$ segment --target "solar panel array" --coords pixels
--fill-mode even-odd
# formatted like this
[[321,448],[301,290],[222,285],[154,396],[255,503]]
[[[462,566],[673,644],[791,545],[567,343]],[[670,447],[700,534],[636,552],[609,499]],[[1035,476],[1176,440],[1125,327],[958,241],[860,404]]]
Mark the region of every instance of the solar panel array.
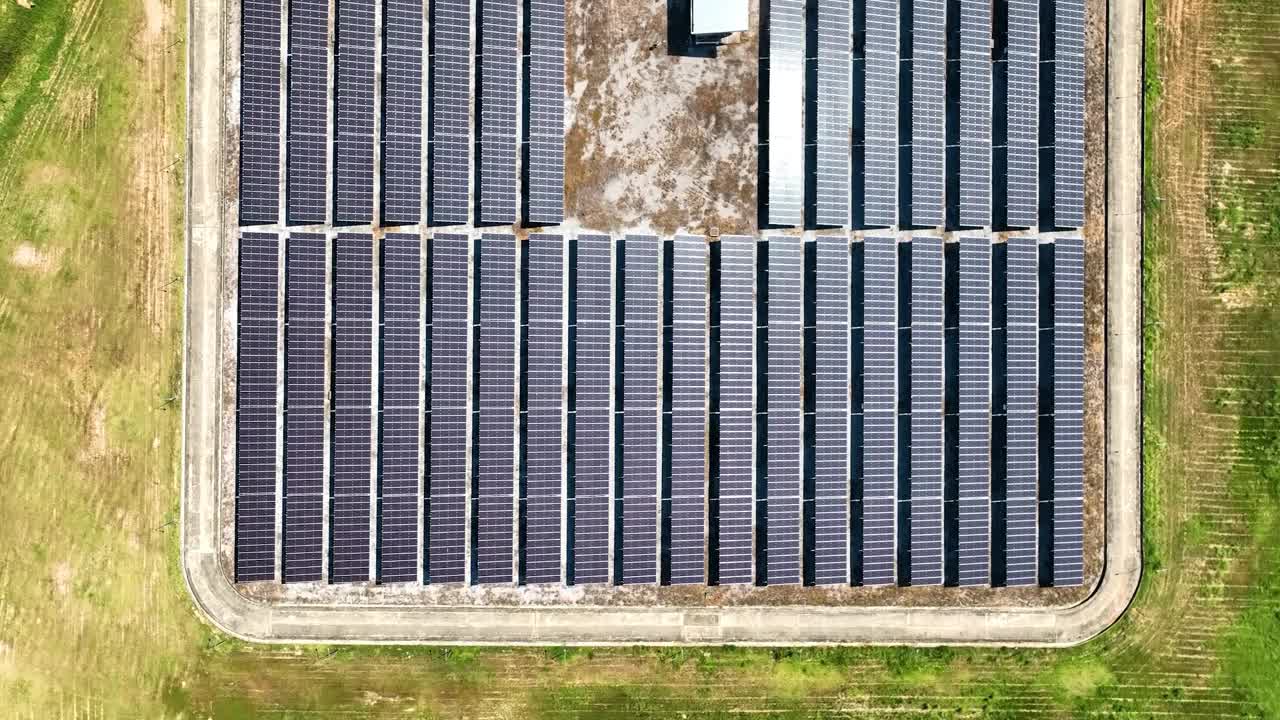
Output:
[[850,252],[848,240],[843,236],[824,236],[817,239],[814,295],[815,299],[814,408],[814,583],[819,584],[849,584],[849,566],[850,450],[849,437],[850,407]]
[[1084,49],[1085,45],[1084,0],[1055,0],[1054,51],[1054,226],[1080,228],[1084,223]]
[[384,41],[382,157],[382,224],[391,226],[417,224],[421,216],[421,185],[423,45],[423,2],[410,0],[386,0],[384,19]]
[[850,130],[852,123],[850,89],[850,60],[851,7],[849,0],[817,0],[817,73],[816,184],[815,217],[818,225],[838,227],[848,225],[850,216]]
[[867,237],[864,243],[864,387],[863,405],[864,419],[863,457],[863,584],[868,585],[891,584],[896,582],[896,523],[897,361],[897,240],[892,237]]
[[752,583],[754,562],[753,537],[754,530],[755,392],[755,263],[756,239],[744,236],[731,236],[720,239],[720,305],[718,467],[718,578],[720,584]]
[[944,388],[943,347],[944,279],[943,248],[941,238],[918,236],[912,242],[911,263],[910,434],[910,581],[912,585],[938,585],[943,583],[943,397]]
[[1065,238],[1055,241],[1054,263],[1054,351],[1053,392],[1054,396],[1053,503],[1053,584],[1057,586],[1080,585],[1083,581],[1083,496],[1084,432],[1083,428],[1084,328],[1084,266],[1083,243],[1079,238]]
[[364,224],[372,221],[373,191],[375,21],[373,0],[337,0],[337,32],[335,46],[336,80],[334,96],[336,113],[335,132],[335,210],[334,223],[340,225]]
[[369,580],[370,576],[370,491],[372,479],[372,392],[373,342],[372,285],[373,269],[372,238],[368,234],[338,234],[334,244],[333,347],[333,433],[331,501],[331,580],[337,582]]
[[517,164],[517,63],[518,59],[517,32],[519,3],[512,0],[478,0],[480,15],[479,40],[479,126],[479,220],[486,224],[510,224],[516,220],[517,196],[516,178]]
[[240,143],[240,223],[244,225],[273,223],[278,220],[279,211],[281,68],[281,6],[277,0],[245,0],[242,4],[242,31]]
[[466,224],[469,216],[470,174],[471,52],[471,0],[433,0],[431,75],[431,101],[432,117],[430,142],[431,202],[430,223],[438,225]]
[[292,234],[286,240],[285,366],[285,407],[283,489],[283,578],[285,582],[313,581],[321,579],[323,562],[325,487],[325,410],[326,258],[326,237],[318,234]]
[[768,224],[776,226],[797,226],[803,223],[804,180],[804,135],[803,131],[806,18],[804,0],[770,0],[768,34],[768,183],[767,190]]
[[328,3],[324,0],[290,0],[288,25],[289,39],[289,63],[287,137],[287,196],[286,219],[289,224],[323,223],[326,218],[328,43],[329,22]]
[[911,187],[911,224],[920,227],[938,227],[944,224],[946,167],[945,158],[946,137],[945,130],[946,100],[946,0],[914,0],[912,15],[912,48]]
[[576,269],[575,303],[570,309],[574,346],[574,421],[571,447],[573,454],[573,580],[578,584],[610,581],[611,536],[612,532],[613,436],[614,251],[612,238],[601,235],[582,235],[576,239]]
[[898,197],[899,121],[899,9],[897,0],[865,0],[866,21],[865,156],[865,195],[864,222],[867,227],[890,227],[897,224]]
[[767,365],[768,370],[766,459],[767,463],[766,535],[767,581],[769,585],[801,583],[802,559],[801,515],[802,505],[802,422],[801,389],[803,345],[803,250],[800,238],[775,235],[768,241],[768,332]]
[[1038,240],[1034,237],[1013,237],[1008,240],[1007,290],[1007,410],[1006,511],[1007,515],[1006,578],[1008,585],[1034,584],[1037,580],[1037,539],[1038,329]]
[[528,240],[527,335],[527,366],[524,381],[527,395],[526,438],[526,486],[525,579],[529,583],[557,582],[561,580],[562,508],[564,476],[563,440],[564,414],[563,369],[565,365],[564,330],[565,311],[564,241],[560,235],[534,235]]
[[476,545],[477,581],[483,583],[507,583],[513,581],[514,545],[514,519],[516,471],[516,414],[518,406],[516,343],[516,245],[514,236],[505,234],[484,234],[479,253],[479,342],[477,350],[479,418],[477,443],[478,463],[476,470],[475,493],[479,500]]
[[621,484],[621,577],[624,584],[652,583],[658,581],[658,520],[660,396],[662,297],[660,290],[661,242],[656,236],[627,236],[624,253],[625,277],[623,287],[625,311],[622,351],[623,399],[623,474]]
[[382,240],[381,359],[379,454],[378,529],[378,579],[382,582],[410,582],[418,579],[420,530],[418,522],[419,476],[419,451],[422,428],[420,403],[422,318],[421,313],[421,245],[417,235],[389,234]]
[[670,477],[670,540],[669,579],[671,584],[704,583],[707,545],[707,429],[708,243],[703,237],[680,236],[673,240],[672,335]]
[[235,576],[238,581],[271,580],[275,578],[275,562],[277,438],[277,349],[279,314],[278,286],[279,282],[278,236],[265,233],[246,233],[240,237],[237,345],[235,559]]
[[528,158],[525,181],[528,200],[528,221],[534,224],[558,224],[564,220],[564,190],[565,10],[563,2],[552,0],[529,0],[528,28],[529,65],[528,76]]
[[1039,103],[1039,0],[1008,0],[1008,16],[1007,163],[1008,167],[1007,222],[1010,227],[1036,227],[1038,219]]
[[470,382],[468,367],[470,337],[469,294],[470,244],[467,235],[439,234],[431,242],[431,278],[430,435],[429,477],[426,503],[428,580],[434,583],[461,582],[466,579],[466,529],[469,523],[467,500],[469,397]]
[[991,489],[991,284],[992,252],[990,239],[985,237],[965,237],[960,240],[958,288],[959,292],[958,403],[959,418],[958,437],[957,526],[958,582],[962,585],[986,585],[990,581]]

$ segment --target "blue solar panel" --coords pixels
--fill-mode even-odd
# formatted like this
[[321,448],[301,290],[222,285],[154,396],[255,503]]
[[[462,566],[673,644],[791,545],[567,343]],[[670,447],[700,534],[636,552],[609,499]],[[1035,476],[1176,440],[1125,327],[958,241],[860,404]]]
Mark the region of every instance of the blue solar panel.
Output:
[[938,585],[943,581],[943,299],[943,249],[941,238],[916,236],[912,243],[911,262],[911,415],[910,482],[911,486],[910,561],[910,581],[912,585]]
[[323,223],[326,218],[327,109],[329,4],[321,0],[290,0],[289,31],[289,69],[287,167],[287,221],[291,224]]
[[1080,585],[1083,581],[1083,556],[1084,368],[1084,263],[1083,242],[1078,238],[1063,238],[1056,241],[1054,277],[1054,371],[1053,550],[1052,581],[1055,586]]
[[1034,584],[1037,580],[1037,471],[1038,386],[1037,379],[1038,349],[1038,240],[1034,237],[1012,237],[1008,242],[1007,287],[1007,384],[1007,469],[1006,473],[1007,501],[1006,583],[1011,586]]
[[424,30],[422,2],[410,0],[386,0],[384,21],[384,68],[382,156],[383,177],[382,192],[382,223],[387,226],[417,224],[421,217],[422,184],[421,172],[423,127],[422,120],[423,39]]
[[868,237],[864,242],[864,358],[863,581],[865,585],[891,584],[896,582],[896,518],[897,364],[897,240],[892,237]]
[[869,227],[890,227],[897,224],[898,197],[898,162],[899,154],[898,121],[899,30],[900,20],[897,0],[865,0],[866,24],[865,165],[865,224]]
[[573,581],[578,584],[607,582],[610,578],[611,492],[613,481],[613,409],[612,394],[613,371],[612,358],[614,313],[613,262],[613,241],[606,235],[582,235],[576,239],[575,303],[570,306],[574,351],[572,359],[574,379],[570,397],[574,399],[573,438],[570,448],[573,458]]
[[374,0],[337,0],[337,30],[335,46],[336,81],[334,92],[336,119],[334,130],[335,158],[335,224],[362,224],[371,222],[373,201],[374,59]]
[[767,439],[766,443],[767,477],[766,525],[767,583],[772,585],[801,583],[801,516],[802,500],[801,442],[802,428],[801,403],[801,362],[803,351],[803,257],[801,240],[796,237],[775,236],[768,239],[768,342]]
[[1084,223],[1084,128],[1085,84],[1084,57],[1085,37],[1084,0],[1055,0],[1054,49],[1054,224],[1059,227],[1081,227]]
[[557,582],[561,581],[564,466],[564,316],[565,291],[564,278],[564,241],[560,235],[530,235],[526,248],[528,254],[527,323],[527,369],[525,380],[527,394],[526,435],[526,508],[525,578],[528,583]]
[[1039,0],[1008,0],[1008,40],[1007,149],[1008,171],[1007,213],[1009,227],[1036,227],[1038,219],[1039,103]]
[[240,141],[240,223],[244,225],[277,222],[279,215],[281,60],[281,8],[278,0],[246,0],[242,4],[241,88]]
[[471,0],[434,0],[432,17],[431,100],[433,119],[431,127],[431,223],[439,225],[464,224],[468,222],[470,192],[471,40]]
[[279,276],[278,238],[275,234],[247,233],[240,238],[237,357],[235,577],[238,581],[271,580],[275,578],[275,555],[277,452],[278,298]]
[[939,227],[944,223],[945,178],[946,34],[947,14],[945,0],[914,0],[912,15],[912,46],[911,69],[912,74],[911,159],[911,224],[923,227]]
[[961,238],[959,262],[959,327],[958,530],[958,581],[960,585],[987,585],[990,581],[991,523],[991,349],[992,333],[991,283],[992,251],[990,238],[978,236]]
[[470,264],[470,244],[467,235],[439,234],[431,242],[432,320],[430,366],[430,471],[427,490],[428,580],[432,583],[461,582],[465,580],[465,562],[467,517],[468,399],[470,383],[468,361],[470,340],[468,275]]
[[818,224],[836,227],[847,225],[850,214],[850,131],[852,124],[850,93],[851,8],[849,0],[818,0],[817,5],[817,100],[815,217]]
[[372,309],[372,239],[368,234],[338,234],[334,244],[333,311],[333,425],[331,504],[331,579],[335,582],[361,581],[370,579],[370,502],[372,486],[372,355],[374,343]]
[[326,274],[326,239],[320,234],[295,234],[288,237],[286,250],[284,487],[283,576],[285,582],[313,581],[321,579],[323,550],[325,394]]
[[850,249],[847,237],[818,237],[816,252],[814,406],[815,410],[814,457],[815,476],[814,485],[814,580],[816,584],[849,584],[849,563],[850,460],[849,455],[850,389]]
[[517,103],[517,29],[520,4],[511,0],[477,0],[480,15],[478,64],[479,205],[480,220],[484,223],[509,224],[515,222],[517,203],[516,185]]
[[960,107],[959,128],[960,144],[959,167],[959,205],[960,225],[968,227],[983,227],[991,224],[991,94],[992,72],[991,49],[992,40],[990,0],[960,0]]
[[722,584],[751,583],[753,579],[755,420],[755,238],[742,236],[721,237],[720,244],[719,442],[718,513],[718,581]]
[[627,236],[624,253],[625,277],[623,288],[625,303],[623,350],[623,448],[621,569],[623,584],[637,584],[657,582],[660,401],[659,390],[662,308],[659,280],[661,265],[661,247],[658,238],[651,236]]
[[387,234],[382,245],[382,273],[381,332],[382,360],[380,398],[381,408],[378,529],[379,545],[378,579],[382,582],[410,582],[418,579],[419,559],[419,451],[422,432],[420,398],[421,365],[421,245],[418,235]]
[[528,43],[529,47],[528,92],[529,113],[528,126],[528,161],[525,167],[529,221],[534,224],[557,224],[563,220],[564,208],[565,7],[563,2],[544,0],[530,0],[529,7]]
[[708,245],[704,238],[680,236],[673,241],[671,413],[670,584],[705,583],[707,498],[707,381]]
[[479,419],[475,495],[478,499],[475,549],[477,581],[481,583],[509,583],[513,581],[514,551],[516,416],[518,405],[516,350],[516,242],[513,235],[485,234],[479,248],[479,341],[477,350]]

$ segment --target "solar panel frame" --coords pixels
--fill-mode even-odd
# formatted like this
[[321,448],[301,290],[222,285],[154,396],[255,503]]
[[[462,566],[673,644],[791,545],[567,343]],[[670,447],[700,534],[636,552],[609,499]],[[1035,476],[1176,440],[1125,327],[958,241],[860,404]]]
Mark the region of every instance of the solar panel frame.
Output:
[[771,585],[798,584],[802,582],[802,548],[803,467],[802,456],[803,421],[802,405],[804,268],[803,244],[800,238],[792,236],[773,236],[768,238],[768,345],[767,429],[766,454],[767,459],[766,538],[767,583]]
[[427,578],[431,584],[462,582],[466,580],[467,555],[469,448],[468,444],[470,380],[470,240],[467,235],[440,233],[431,239],[431,304],[430,469],[427,505]]
[[911,342],[910,365],[911,380],[910,515],[910,581],[912,585],[942,585],[944,572],[943,543],[943,467],[944,331],[943,327],[944,275],[943,243],[941,238],[916,235],[912,241],[911,264]]
[[1084,59],[1085,37],[1084,0],[1055,0],[1054,49],[1054,226],[1078,228],[1084,225],[1084,171],[1085,151],[1084,128],[1085,100],[1085,76]]
[[1039,0],[1008,0],[1008,84],[1006,112],[1008,137],[1007,144],[1007,225],[1017,228],[1035,228],[1038,222],[1039,125]]
[[282,26],[281,4],[276,0],[246,0],[241,5],[240,132],[239,199],[239,223],[243,225],[276,223],[279,219],[280,188],[281,58]]
[[517,379],[517,247],[514,235],[485,233],[478,254],[479,276],[479,333],[476,362],[478,366],[478,417],[477,464],[473,486],[477,504],[478,519],[475,525],[476,583],[513,583],[515,568],[515,554],[517,470],[516,458],[518,398]]
[[965,236],[960,239],[959,272],[959,390],[957,542],[958,584],[962,586],[988,585],[991,579],[991,435],[992,391],[991,385],[992,295],[991,281],[992,251],[990,238],[981,236]]
[[421,243],[418,235],[389,233],[383,239],[381,256],[381,364],[379,450],[378,554],[377,575],[379,582],[413,582],[419,578],[419,497],[421,492],[419,454],[422,437],[420,397],[422,358],[421,271]]
[[814,444],[814,583],[818,585],[850,583],[849,557],[850,465],[849,427],[850,421],[850,250],[848,238],[844,236],[821,236],[816,239],[815,304],[814,403],[815,421]]
[[623,470],[621,507],[621,583],[626,584],[656,583],[658,579],[661,398],[662,339],[661,334],[663,306],[661,282],[662,244],[656,236],[628,235],[624,250],[625,278],[624,282],[623,399]]
[[290,0],[289,21],[288,106],[286,154],[287,197],[286,222],[293,225],[322,223],[326,221],[327,203],[327,162],[329,6],[326,0]]
[[992,113],[991,5],[989,0],[960,0],[960,104],[959,127],[960,142],[959,159],[959,225],[966,227],[984,227],[991,224],[992,176],[992,137],[991,133]]
[[1082,239],[1073,237],[1056,239],[1054,257],[1054,438],[1053,461],[1053,541],[1052,580],[1054,586],[1075,586],[1083,583],[1084,415],[1084,251]]
[[543,225],[558,224],[564,219],[564,181],[565,15],[564,3],[553,0],[530,0],[528,18],[529,69],[528,74],[528,149],[526,171],[527,212],[530,223]]
[[277,419],[278,415],[279,239],[275,233],[243,233],[239,240],[238,268],[235,487],[234,567],[236,581],[274,580],[276,562],[275,546],[278,461]]
[[326,366],[325,361],[327,240],[322,234],[292,234],[287,238],[286,253],[284,465],[283,472],[283,579],[285,583],[315,581],[322,579],[324,555],[325,476]]
[[911,224],[920,227],[941,227],[944,223],[946,164],[946,48],[947,0],[914,0],[912,15],[912,54],[911,59],[912,81],[911,152]]
[[892,584],[896,582],[897,522],[897,454],[896,450],[898,409],[897,393],[898,281],[898,242],[893,236],[868,236],[864,241],[864,350],[863,417],[864,421],[863,472],[863,585]]
[[562,580],[565,465],[564,450],[565,285],[564,238],[559,235],[534,234],[528,240],[527,372],[525,380],[527,394],[526,433],[526,487],[525,580],[529,583],[553,583]]
[[850,217],[851,171],[850,163],[852,118],[850,89],[851,35],[851,4],[849,0],[817,0],[817,42],[816,103],[817,107],[815,218],[818,225],[838,227],[847,225]]
[[1007,522],[1006,543],[1006,583],[1011,586],[1036,584],[1037,580],[1038,462],[1038,239],[1033,236],[1009,237],[1007,252],[1007,351],[1008,363],[1006,509]]
[[386,0],[384,19],[382,134],[382,197],[381,220],[383,225],[392,226],[418,224],[421,219],[422,194],[423,90],[423,58],[424,24],[423,3],[409,0]]
[[748,236],[725,236],[720,239],[719,439],[718,516],[718,584],[745,584],[754,582],[755,468],[755,346],[756,342],[755,265],[756,239]]
[[510,224],[516,221],[517,201],[517,109],[519,98],[517,74],[519,53],[517,44],[519,3],[515,0],[477,0],[480,16],[478,44],[478,103],[479,220],[487,224]]
[[468,223],[470,206],[471,148],[470,128],[471,108],[471,0],[433,0],[430,97],[432,117],[430,132],[431,211],[430,222],[436,225],[459,225]]
[[336,79],[334,89],[335,122],[334,127],[334,225],[366,224],[372,221],[374,186],[373,182],[374,166],[375,5],[373,0],[335,0],[337,11],[336,35],[334,45]]
[[892,227],[898,224],[899,104],[899,46],[900,20],[897,0],[865,0],[866,23],[865,60],[866,73],[865,114],[865,175],[864,224],[868,227]]
[[767,206],[768,224],[775,226],[800,226],[803,222],[804,198],[804,134],[802,126],[804,107],[806,24],[804,0],[768,0],[768,152]]
[[673,240],[672,299],[671,444],[669,581],[672,585],[705,583],[707,559],[707,444],[708,410],[707,406],[708,298],[709,245],[703,237],[678,236]]
[[610,568],[612,546],[613,428],[614,264],[614,243],[608,235],[579,235],[576,240],[576,305],[569,310],[574,321],[575,365],[576,382],[574,388],[574,504],[573,583],[606,583],[611,579]]

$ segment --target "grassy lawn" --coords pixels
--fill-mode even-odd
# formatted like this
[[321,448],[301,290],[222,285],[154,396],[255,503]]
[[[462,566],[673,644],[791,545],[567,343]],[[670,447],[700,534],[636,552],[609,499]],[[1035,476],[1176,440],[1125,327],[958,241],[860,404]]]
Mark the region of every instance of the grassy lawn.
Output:
[[195,619],[177,571],[178,392],[181,288],[182,5],[168,0],[37,0],[33,9],[0,3],[0,260],[0,624],[0,715],[19,717],[304,717],[341,709],[346,717],[720,717],[755,711],[780,716],[867,715],[984,716],[1058,715],[1280,717],[1280,332],[1280,186],[1275,177],[1280,151],[1280,9],[1270,0],[1203,0],[1191,23],[1160,24],[1160,0],[1149,0],[1145,407],[1147,573],[1134,609],[1101,639],[1069,652],[876,648],[794,650],[633,650],[256,647],[219,636]]

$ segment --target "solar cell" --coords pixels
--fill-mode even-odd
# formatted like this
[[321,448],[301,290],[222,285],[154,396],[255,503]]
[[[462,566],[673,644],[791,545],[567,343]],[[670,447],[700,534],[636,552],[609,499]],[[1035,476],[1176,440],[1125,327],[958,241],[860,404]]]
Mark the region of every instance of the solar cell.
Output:
[[573,454],[573,580],[576,584],[608,582],[610,578],[611,492],[613,481],[613,366],[612,361],[614,310],[613,265],[613,241],[605,235],[580,235],[576,241],[574,303],[569,306],[574,344],[571,360],[574,377],[571,394],[574,401],[573,433],[570,447]]
[[1007,207],[1008,225],[1012,227],[1033,227],[1037,225],[1038,182],[1039,120],[1038,98],[1039,86],[1039,0],[1008,0],[1008,46],[1007,145],[1008,179]]
[[415,224],[420,221],[421,211],[422,75],[424,22],[422,2],[410,0],[386,0],[384,19],[384,39],[382,159],[382,224],[391,226]]
[[331,539],[330,579],[335,582],[363,581],[370,579],[370,502],[372,485],[372,357],[373,347],[372,284],[373,271],[372,238],[368,234],[338,234],[334,244],[333,314],[333,431],[330,535]]
[[671,416],[671,471],[670,584],[693,584],[705,582],[707,522],[707,385],[708,243],[703,237],[678,236],[673,241]]
[[863,584],[868,585],[893,584],[896,580],[896,513],[897,359],[897,240],[892,237],[867,237],[864,243],[864,365],[863,408],[864,413],[863,478]]
[[1038,242],[1036,237],[1011,237],[1008,242],[1007,289],[1007,371],[1008,375],[1007,422],[1007,526],[1006,581],[1009,586],[1033,584],[1037,581],[1037,441],[1038,406],[1037,366],[1038,352]]
[[992,73],[991,50],[991,5],[989,0],[960,0],[960,114],[959,205],[960,225],[968,227],[983,227],[991,224],[991,93]]
[[477,581],[481,583],[509,583],[513,581],[514,559],[513,548],[516,477],[515,452],[517,440],[515,422],[518,405],[516,350],[516,246],[514,236],[506,234],[485,234],[479,248],[479,294],[478,395],[479,409],[478,466],[476,470],[475,494],[478,499],[478,517],[475,546]]
[[336,80],[334,94],[336,118],[334,131],[335,143],[335,224],[362,224],[372,222],[373,188],[374,70],[374,0],[337,0],[337,32],[335,42]]
[[432,115],[430,146],[431,154],[431,223],[438,225],[464,224],[468,222],[470,179],[471,47],[471,0],[433,0],[432,22],[431,91],[430,96]]
[[556,0],[530,0],[528,19],[529,68],[528,73],[528,150],[525,182],[528,196],[528,218],[531,224],[559,224],[564,216],[564,138],[565,56],[565,4]]
[[432,317],[430,370],[430,472],[427,491],[428,579],[431,583],[460,582],[465,580],[467,509],[468,440],[470,375],[468,362],[470,341],[469,313],[470,305],[469,292],[470,244],[468,236],[459,234],[438,234],[432,239],[431,250]]
[[283,555],[283,578],[285,582],[320,580],[322,575],[323,543],[325,420],[326,240],[321,234],[293,234],[288,237],[286,251],[284,484]]
[[815,430],[814,580],[816,584],[849,584],[849,552],[850,463],[849,456],[850,388],[850,250],[846,236],[824,236],[817,239],[816,255],[814,388]]
[[478,0],[480,16],[479,35],[479,99],[477,104],[479,117],[479,211],[481,223],[510,224],[516,220],[517,66],[517,14],[521,6],[517,0]]
[[623,368],[623,446],[621,575],[623,584],[657,583],[658,536],[659,434],[661,418],[659,375],[661,367],[661,346],[662,298],[660,290],[661,249],[660,240],[653,236],[628,236],[625,245]]
[[768,302],[767,306],[768,338],[767,437],[766,446],[767,468],[766,533],[767,581],[769,585],[801,583],[801,511],[803,502],[801,448],[802,427],[801,384],[803,344],[803,248],[799,237],[775,236],[768,238]]
[[916,236],[912,242],[911,263],[911,343],[910,366],[911,377],[910,518],[910,581],[912,585],[940,585],[943,580],[943,312],[943,249],[941,238]]
[[899,155],[898,120],[899,24],[899,9],[897,0],[865,0],[866,34],[865,149],[865,224],[869,227],[891,227],[897,224],[898,194],[898,161]]
[[1063,238],[1056,241],[1054,277],[1054,379],[1053,536],[1053,585],[1058,586],[1080,585],[1083,581],[1083,399],[1084,355],[1084,258],[1082,241],[1078,238]]
[[804,0],[769,0],[768,9],[768,224],[776,226],[797,226],[803,223],[804,167],[804,136],[802,126],[804,107],[805,36],[806,24]]
[[278,236],[266,233],[245,233],[240,237],[239,252],[236,404],[236,445],[235,576],[237,581],[272,580],[275,576],[276,485],[277,469],[278,284],[279,280]]
[[914,0],[912,15],[912,54],[911,58],[912,80],[911,155],[911,224],[922,227],[938,227],[944,224],[945,136],[946,93],[946,29],[947,19],[946,0]]
[[291,224],[324,223],[326,216],[327,109],[329,5],[325,0],[290,0],[287,166],[287,222]]
[[277,222],[279,216],[281,52],[281,7],[278,0],[246,0],[242,3],[240,97],[240,167],[239,204],[240,224],[245,225]]
[[959,262],[959,330],[958,527],[958,581],[960,585],[987,585],[990,581],[991,519],[990,510],[991,454],[991,243],[989,238],[969,236],[961,238]]
[[420,401],[421,331],[422,326],[420,288],[421,247],[418,235],[386,234],[382,244],[381,363],[379,463],[378,560],[378,579],[382,582],[412,582],[418,579],[418,549],[420,533],[418,517],[419,479],[419,449],[422,430]]
[[743,236],[727,236],[720,240],[719,444],[718,580],[720,584],[753,583],[755,405],[755,238]]
[[850,97],[850,72],[851,8],[849,0],[817,0],[817,55],[816,202],[815,215],[818,225],[837,227],[847,225],[850,214],[850,131],[852,124]]
[[1084,222],[1084,0],[1055,0],[1054,49],[1054,174],[1054,224],[1059,227],[1081,227]]
[[557,582],[561,580],[561,559],[564,473],[563,440],[564,408],[564,242],[562,236],[535,234],[528,239],[527,373],[525,379],[527,395],[526,440],[526,491],[527,497],[525,555],[525,578],[528,583]]

